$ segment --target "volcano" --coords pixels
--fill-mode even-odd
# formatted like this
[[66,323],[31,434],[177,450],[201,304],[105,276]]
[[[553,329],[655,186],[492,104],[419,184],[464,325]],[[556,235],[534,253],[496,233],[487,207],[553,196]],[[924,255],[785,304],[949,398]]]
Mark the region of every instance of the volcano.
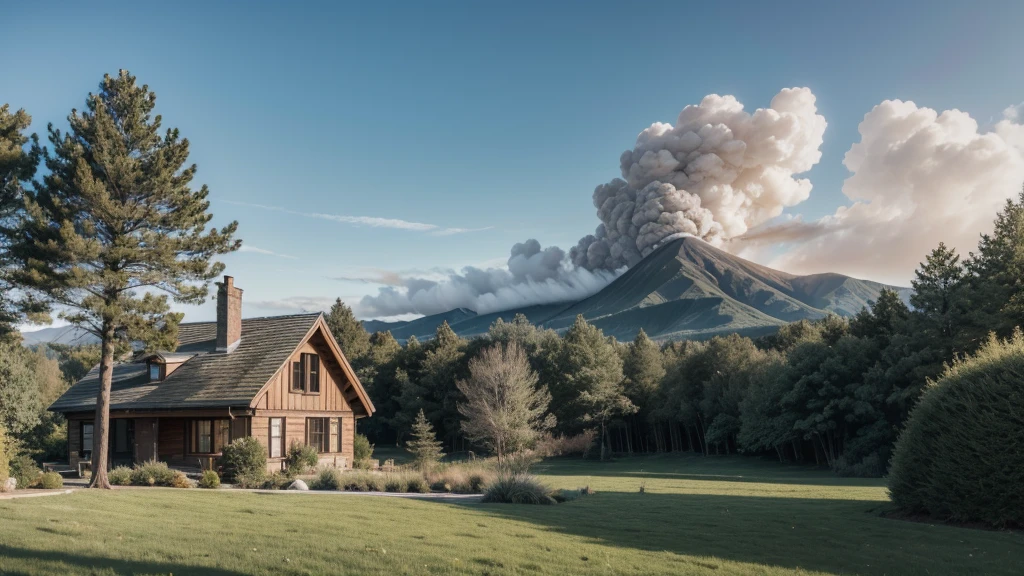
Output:
[[520,312],[538,327],[565,330],[579,314],[620,341],[632,340],[641,329],[657,340],[705,338],[718,334],[737,333],[753,336],[774,332],[781,325],[803,319],[817,319],[831,313],[850,317],[877,298],[883,288],[895,289],[906,301],[911,290],[832,273],[799,276],[758,265],[692,237],[675,239],[659,247],[596,294],[577,302],[539,305],[481,315],[466,309],[459,309],[406,322],[386,323],[366,322],[367,329],[386,328],[400,341],[415,335],[418,339],[429,338],[445,320],[459,336],[470,337],[485,333],[498,317],[510,322]]

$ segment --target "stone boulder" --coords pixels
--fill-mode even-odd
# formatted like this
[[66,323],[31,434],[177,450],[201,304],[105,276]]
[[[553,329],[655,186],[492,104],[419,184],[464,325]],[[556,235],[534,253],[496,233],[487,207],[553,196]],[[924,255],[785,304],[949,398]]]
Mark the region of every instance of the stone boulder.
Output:
[[308,491],[309,489],[308,485],[301,479],[297,479],[287,487],[287,490]]
[[17,480],[13,477],[9,477],[0,487],[0,492],[12,492],[16,490]]

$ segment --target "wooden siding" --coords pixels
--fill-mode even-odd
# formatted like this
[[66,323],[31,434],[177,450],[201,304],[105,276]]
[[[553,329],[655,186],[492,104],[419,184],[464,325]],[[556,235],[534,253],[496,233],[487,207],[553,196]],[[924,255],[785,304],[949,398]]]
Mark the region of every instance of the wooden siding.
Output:
[[283,411],[267,411],[257,410],[251,421],[251,434],[267,448],[268,458],[268,468],[272,470],[280,469],[283,458],[279,459],[269,458],[270,427],[270,418],[283,418],[284,452],[293,443],[304,444],[306,440],[306,418],[317,417],[330,418],[334,417],[341,418],[341,424],[339,430],[341,435],[340,444],[341,451],[337,453],[321,453],[321,459],[326,460],[338,456],[344,457],[346,465],[350,467],[354,457],[354,426],[355,418],[351,412],[335,412],[313,411],[305,412]]
[[[351,412],[352,408],[346,394],[350,396],[355,392],[341,367],[336,361],[322,333],[318,330],[304,343],[298,349],[272,378],[269,384],[252,405],[255,409],[270,410]],[[292,372],[292,362],[298,362],[302,353],[313,353],[319,356],[321,365],[319,393],[294,392],[291,388]]]
[[194,466],[195,462],[190,463],[186,462],[185,449],[185,418],[161,418],[158,425],[158,456],[159,460],[173,464],[180,465],[184,464]]

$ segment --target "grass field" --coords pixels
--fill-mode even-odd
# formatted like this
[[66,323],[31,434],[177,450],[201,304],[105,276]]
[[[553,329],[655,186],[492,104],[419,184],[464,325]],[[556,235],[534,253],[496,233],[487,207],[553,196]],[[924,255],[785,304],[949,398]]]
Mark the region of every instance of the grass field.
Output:
[[566,488],[590,485],[598,494],[556,506],[529,506],[461,504],[353,495],[279,494],[163,489],[118,490],[111,493],[82,491],[66,496],[0,501],[0,574],[250,574],[380,573],[385,574],[811,574],[1019,574],[1024,563],[1024,534],[995,532],[886,519],[878,514],[888,504],[882,481],[839,479],[829,473],[740,458],[671,457],[627,458],[610,464],[569,460],[546,461],[535,468],[552,486]]

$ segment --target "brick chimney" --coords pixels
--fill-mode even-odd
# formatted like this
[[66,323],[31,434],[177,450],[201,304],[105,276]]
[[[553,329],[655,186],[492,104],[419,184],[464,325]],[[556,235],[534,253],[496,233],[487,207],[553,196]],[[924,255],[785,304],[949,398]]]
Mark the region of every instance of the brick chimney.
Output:
[[241,310],[242,290],[234,286],[232,276],[224,275],[224,282],[218,282],[217,309],[217,322],[216,351],[230,353],[239,345],[241,337]]

